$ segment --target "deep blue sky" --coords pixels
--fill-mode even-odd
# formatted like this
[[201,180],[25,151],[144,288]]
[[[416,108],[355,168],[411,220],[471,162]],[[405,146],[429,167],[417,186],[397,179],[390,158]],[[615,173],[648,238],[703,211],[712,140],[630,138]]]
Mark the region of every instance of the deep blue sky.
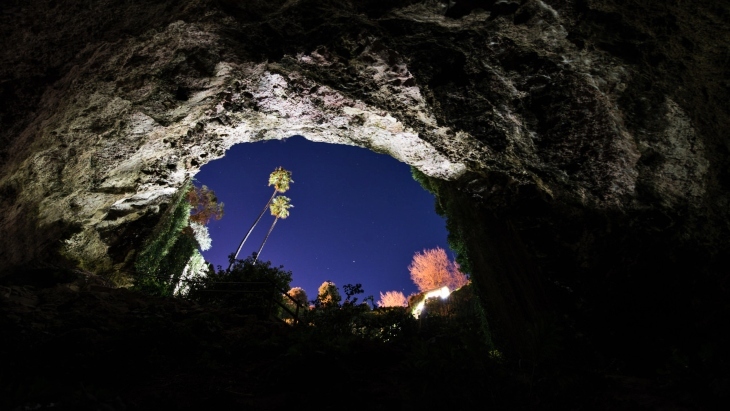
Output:
[[[274,266],[282,265],[293,273],[292,285],[304,288],[310,299],[315,299],[319,285],[326,280],[334,281],[341,291],[344,284],[362,283],[365,293],[379,299],[379,293],[397,289],[407,295],[416,290],[407,269],[415,252],[439,246],[449,251],[444,220],[434,212],[434,197],[412,179],[409,166],[390,157],[356,147],[309,142],[299,135],[286,140],[241,144],[232,147],[223,158],[205,165],[195,177],[198,185],[208,185],[225,205],[225,215],[221,220],[208,223],[212,239],[212,249],[202,253],[209,262],[227,267],[227,256],[234,251],[274,190],[267,185],[269,174],[279,165],[291,171],[294,182],[286,193],[294,206],[289,218],[278,222],[261,254],[261,259],[271,261]],[[242,249],[239,258],[244,258],[258,249],[273,220],[268,210]]]

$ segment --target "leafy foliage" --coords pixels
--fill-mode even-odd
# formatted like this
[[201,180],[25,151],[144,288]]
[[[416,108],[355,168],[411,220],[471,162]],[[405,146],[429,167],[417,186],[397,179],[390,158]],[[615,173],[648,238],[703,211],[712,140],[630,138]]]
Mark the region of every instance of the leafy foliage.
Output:
[[353,296],[364,293],[363,287],[362,289],[362,284],[358,283],[356,284],[345,284],[343,287],[344,293],[345,291],[346,298],[344,302],[345,305],[353,305],[357,302],[358,298]]
[[294,182],[291,178],[292,172],[284,169],[282,167],[278,167],[270,174],[268,186],[274,186],[276,192],[284,193],[289,190],[289,185]]
[[305,290],[300,287],[294,287],[289,290],[287,294],[300,304],[306,307],[308,306],[309,302],[307,295],[305,291]]
[[278,196],[271,202],[270,209],[271,215],[278,219],[286,219],[289,215],[289,209],[294,207],[290,202],[290,198],[283,196]]
[[158,271],[157,280],[164,284],[164,293],[161,295],[172,295],[174,290],[191,258],[197,250],[198,245],[194,238],[186,233],[179,234],[176,240],[172,247],[167,254],[161,261]]
[[470,343],[476,345],[482,344],[490,349],[494,349],[491,337],[491,333],[481,304],[470,283],[451,293],[448,299],[433,298],[426,301],[424,310],[419,319],[422,329],[427,332],[431,328],[440,332],[457,333],[464,334],[465,338],[476,339]]
[[190,222],[189,226],[195,239],[200,247],[201,251],[205,251],[210,249],[212,245],[212,240],[209,233],[208,227],[199,223],[195,222]]
[[327,307],[338,306],[341,301],[341,296],[337,287],[334,282],[328,281],[324,281],[318,290],[318,295],[314,303],[315,307]]
[[190,283],[201,278],[209,273],[212,269],[212,265],[207,264],[201,253],[196,249],[184,269],[179,281],[176,283],[173,295],[186,297],[190,289]]
[[[178,241],[184,228],[188,225],[191,206],[182,194],[189,190],[189,185],[185,185],[164,214],[151,234],[143,244],[135,262],[135,269],[138,276],[135,286],[136,288],[154,295],[169,295],[172,291],[168,283],[170,276],[169,268],[178,265],[175,260],[189,259],[195,247],[191,248],[186,240]],[[182,254],[168,257],[173,249]]]
[[457,263],[450,261],[444,250],[439,247],[432,249],[427,249],[422,252],[418,252],[414,255],[412,263],[408,267],[412,279],[420,291],[428,291],[447,286],[452,290],[459,288],[468,283],[467,277],[460,271]]
[[144,244],[138,255],[135,265],[138,277],[134,288],[150,294],[168,296],[180,292],[180,281],[184,276],[187,282],[191,273],[191,264],[195,266],[195,272],[204,271],[202,256],[194,261],[199,246],[203,251],[210,248],[211,242],[208,230],[205,224],[212,218],[220,219],[223,214],[223,203],[218,203],[214,193],[205,186],[198,188],[187,182],[180,190],[172,203]]
[[299,313],[299,317],[306,315],[305,311],[309,309],[309,302],[305,290],[299,287],[294,287],[287,292],[287,295],[291,298],[284,298],[283,300],[285,305],[291,313],[288,313],[282,310],[282,319],[288,322],[293,322],[292,313]]
[[280,303],[284,304],[283,290],[288,290],[292,277],[291,271],[284,270],[283,266],[275,267],[268,261],[255,262],[255,253],[243,260],[235,260],[231,268],[223,270],[219,266],[219,272],[209,275],[191,284],[188,298],[201,303],[211,304],[223,307],[234,307],[243,311],[263,315],[276,314],[271,298],[277,298]]
[[408,301],[402,292],[398,291],[389,291],[384,294],[381,291],[380,295],[380,299],[377,303],[378,307],[408,307]]
[[[321,338],[326,338],[332,340],[338,339],[342,341],[355,340],[367,340],[385,342],[401,341],[406,338],[412,338],[416,331],[416,322],[412,315],[404,307],[380,308],[371,311],[366,303],[356,304],[357,299],[352,296],[364,293],[361,284],[348,284],[343,287],[347,297],[344,303],[340,304],[341,299],[339,291],[333,282],[325,281],[320,287],[318,297],[312,310],[305,312],[300,322]],[[370,295],[365,301],[373,299]]]
[[458,217],[459,213],[458,204],[450,199],[449,197],[440,195],[443,188],[444,181],[433,178],[427,176],[415,167],[411,167],[412,176],[424,189],[432,194],[436,197],[435,208],[436,213],[445,218],[448,235],[447,239],[449,244],[449,248],[456,253],[456,261],[459,265],[462,272],[467,274],[472,272],[468,251],[464,238],[464,234],[458,224]]
[[224,212],[224,203],[219,202],[214,192],[204,185],[201,187],[191,185],[186,194],[187,200],[191,207],[190,221],[203,225],[207,224],[212,219],[220,220],[223,216]]

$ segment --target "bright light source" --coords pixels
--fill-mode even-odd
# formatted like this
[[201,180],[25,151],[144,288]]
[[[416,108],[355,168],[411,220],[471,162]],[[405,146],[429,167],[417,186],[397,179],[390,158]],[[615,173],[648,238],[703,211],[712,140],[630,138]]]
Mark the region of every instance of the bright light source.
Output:
[[424,309],[426,300],[430,298],[439,297],[442,299],[447,299],[451,293],[448,287],[444,286],[442,288],[430,291],[426,293],[423,300],[417,304],[417,306],[413,309],[412,313],[415,318],[418,319],[423,309]]

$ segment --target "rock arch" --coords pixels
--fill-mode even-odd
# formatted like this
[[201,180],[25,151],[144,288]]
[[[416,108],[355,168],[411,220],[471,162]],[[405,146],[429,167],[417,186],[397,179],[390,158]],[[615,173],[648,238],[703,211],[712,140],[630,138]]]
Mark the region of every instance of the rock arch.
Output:
[[[634,315],[655,305],[668,309],[683,285],[683,276],[664,283],[669,290],[644,302],[660,274],[673,267],[700,272],[695,297],[707,295],[720,282],[728,253],[728,145],[721,131],[728,127],[727,96],[717,82],[723,72],[721,59],[700,59],[725,46],[722,29],[701,17],[718,11],[699,5],[707,14],[689,12],[677,4],[662,12],[650,4],[641,13],[612,3],[523,1],[517,9],[492,10],[491,1],[449,18],[440,1],[365,2],[286,1],[161,1],[66,9],[40,0],[12,8],[1,18],[4,28],[31,16],[40,25],[10,32],[3,43],[2,172],[0,179],[0,269],[23,266],[33,261],[56,262],[61,258],[98,272],[126,271],[145,230],[186,177],[236,143],[301,134],[313,140],[356,145],[392,155],[431,176],[440,204],[452,212],[455,226],[466,242],[499,340],[519,352],[530,351],[524,329],[544,322],[549,311],[609,346],[642,329],[650,315]],[[687,330],[701,309],[670,310]],[[674,322],[663,316],[656,335],[669,335]],[[623,331],[611,337],[595,323],[603,321]],[[662,15],[648,23],[638,18],[644,13]]]

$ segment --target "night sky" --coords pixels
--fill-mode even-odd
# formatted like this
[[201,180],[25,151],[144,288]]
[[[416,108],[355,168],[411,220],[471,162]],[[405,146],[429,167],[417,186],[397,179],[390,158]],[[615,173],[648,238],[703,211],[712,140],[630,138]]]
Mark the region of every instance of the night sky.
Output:
[[[268,186],[268,176],[279,165],[291,171],[294,182],[284,195],[290,197],[293,207],[289,218],[278,222],[261,254],[261,258],[293,272],[292,286],[303,287],[310,299],[315,298],[319,285],[326,280],[334,281],[341,291],[345,283],[361,283],[366,294],[379,299],[379,292],[394,290],[402,291],[406,296],[416,291],[407,269],[415,252],[440,246],[450,254],[444,220],[434,212],[434,197],[423,189],[411,176],[410,167],[390,157],[357,147],[310,142],[299,135],[285,140],[242,144],[232,147],[223,158],[205,165],[195,177],[198,185],[208,185],[225,205],[225,216],[220,220],[208,223],[213,247],[203,254],[208,262],[227,267],[227,256],[233,252],[273,192],[273,187]],[[239,259],[248,256],[258,249],[273,220],[268,210],[240,252]]]

